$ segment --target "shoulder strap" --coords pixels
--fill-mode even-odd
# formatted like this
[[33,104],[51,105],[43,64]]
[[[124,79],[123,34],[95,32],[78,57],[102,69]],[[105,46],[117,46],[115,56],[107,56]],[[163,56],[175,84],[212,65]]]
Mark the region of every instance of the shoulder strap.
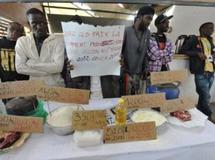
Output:
[[[159,40],[157,33],[154,33],[153,36],[155,39],[159,48],[160,45],[158,44],[160,43]],[[163,33],[165,40],[164,44],[165,42],[166,44],[167,40],[165,33],[164,35]]]

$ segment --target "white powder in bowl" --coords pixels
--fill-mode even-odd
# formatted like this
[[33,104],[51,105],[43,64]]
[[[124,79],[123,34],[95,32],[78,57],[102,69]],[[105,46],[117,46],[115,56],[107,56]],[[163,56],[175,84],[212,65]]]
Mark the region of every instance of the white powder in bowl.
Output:
[[156,127],[160,126],[168,120],[165,118],[166,117],[156,111],[150,110],[137,110],[139,111],[134,112],[131,118],[133,122],[144,122],[155,121],[156,125]]
[[53,127],[64,127],[71,126],[72,124],[72,113],[74,110],[73,108],[69,107],[61,107],[63,108],[59,108],[51,113],[52,114],[49,114],[47,119],[47,123]]

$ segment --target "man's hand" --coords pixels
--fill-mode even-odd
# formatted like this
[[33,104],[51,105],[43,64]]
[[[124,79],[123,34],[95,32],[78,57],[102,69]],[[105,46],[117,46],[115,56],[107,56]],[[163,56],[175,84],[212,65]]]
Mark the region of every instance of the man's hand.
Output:
[[38,60],[32,59],[28,59],[26,63],[27,66],[31,67],[38,63],[40,61]]
[[145,80],[150,76],[150,72],[148,71],[144,71],[142,75],[141,74],[141,79],[144,80]]
[[66,59],[66,62],[67,70],[74,70],[74,65],[69,63],[71,63],[71,60]]
[[201,61],[203,61],[207,59],[206,55],[202,54],[204,53],[199,52],[198,54],[198,58],[199,57]]
[[121,56],[121,60],[120,58],[119,62],[122,67],[124,66],[124,60]]

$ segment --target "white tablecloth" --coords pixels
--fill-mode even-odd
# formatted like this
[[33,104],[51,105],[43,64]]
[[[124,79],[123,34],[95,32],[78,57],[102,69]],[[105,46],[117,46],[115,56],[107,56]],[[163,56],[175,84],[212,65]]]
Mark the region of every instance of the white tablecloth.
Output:
[[215,160],[215,125],[207,121],[206,126],[200,129],[187,129],[179,127],[172,126],[168,124],[162,128],[158,129],[158,137],[156,140],[146,141],[129,142],[113,144],[105,144],[91,147],[83,148],[79,148],[74,144],[72,135],[66,136],[59,136],[54,134],[49,128],[45,127],[45,131],[44,134],[32,134],[25,144],[20,148],[18,150],[7,153],[0,155],[0,160],[131,160],[129,159],[136,160],[177,160],[181,159],[186,160]]

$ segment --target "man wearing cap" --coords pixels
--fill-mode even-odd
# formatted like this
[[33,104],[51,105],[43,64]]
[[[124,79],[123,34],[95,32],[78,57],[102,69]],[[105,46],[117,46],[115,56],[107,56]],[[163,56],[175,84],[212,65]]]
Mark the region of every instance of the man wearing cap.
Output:
[[145,81],[146,71],[148,63],[147,58],[147,51],[149,43],[150,36],[150,32],[148,28],[153,18],[154,13],[154,9],[153,8],[148,6],[143,6],[145,7],[140,8],[135,19],[134,25],[126,28],[125,31],[124,35],[124,39],[122,51],[122,55],[123,65],[122,70],[123,88],[122,86],[123,93],[121,93],[127,95],[136,94],[140,94],[145,92]]
[[212,119],[212,113],[209,105],[210,101],[210,89],[213,83],[214,79],[214,73],[215,69],[214,60],[214,45],[212,35],[214,31],[214,24],[211,22],[206,22],[201,25],[199,29],[200,35],[201,36],[191,36],[186,43],[182,48],[182,52],[186,54],[190,57],[190,71],[193,75],[194,73],[196,88],[196,92],[198,93],[199,97],[197,108],[209,117],[209,120],[215,122],[215,118],[213,117]]
[[170,41],[166,36],[165,33],[168,31],[169,27],[169,19],[170,19],[174,16],[169,16],[169,17],[162,14],[157,17],[155,21],[155,25],[157,29],[157,32],[152,34],[150,39],[148,57],[149,55],[149,60],[148,71],[150,72],[154,72],[165,71],[169,70],[169,68],[168,63],[172,60],[172,56],[174,52],[173,48],[173,44]]

